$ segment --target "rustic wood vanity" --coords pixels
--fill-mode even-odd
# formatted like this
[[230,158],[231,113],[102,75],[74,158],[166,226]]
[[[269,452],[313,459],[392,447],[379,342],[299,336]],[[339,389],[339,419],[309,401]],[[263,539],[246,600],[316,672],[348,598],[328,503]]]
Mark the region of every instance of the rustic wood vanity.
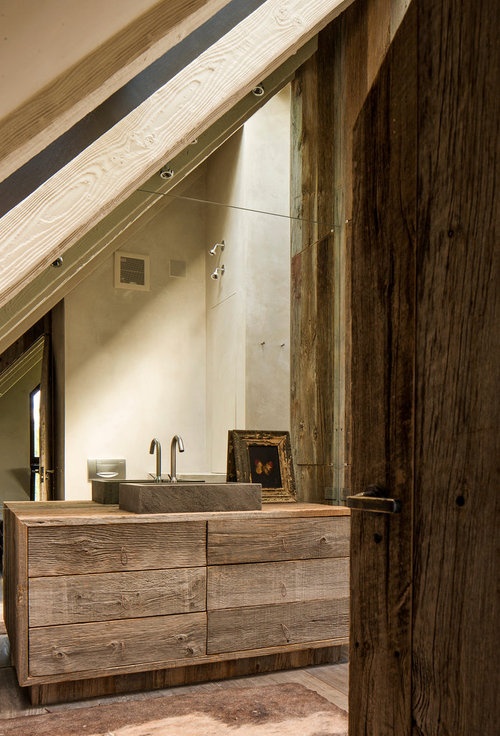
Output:
[[156,688],[335,661],[348,638],[349,588],[349,509],[317,504],[265,504],[261,511],[214,512],[136,515],[113,505],[70,501],[62,502],[11,502],[5,503],[4,615],[11,646],[11,657],[20,685],[29,688],[32,702],[38,704],[134,690]]

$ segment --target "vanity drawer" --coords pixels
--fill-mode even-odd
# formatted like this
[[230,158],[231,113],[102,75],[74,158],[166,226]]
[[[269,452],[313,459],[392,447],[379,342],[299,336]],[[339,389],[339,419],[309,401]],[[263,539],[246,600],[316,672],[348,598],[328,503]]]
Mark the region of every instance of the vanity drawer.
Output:
[[30,527],[28,534],[29,577],[111,572],[117,571],[159,569],[206,565],[206,522],[134,523],[98,524]]
[[135,618],[203,611],[206,604],[206,567],[131,572],[109,573],[86,575],[31,578],[29,582],[29,627],[35,627],[75,623]]
[[258,605],[276,604],[309,600],[314,601],[323,601],[331,599],[349,598],[349,558],[327,558],[263,563],[214,566],[208,567],[207,590],[207,610],[213,610]]
[[208,540],[207,557],[209,565],[272,560],[303,559],[329,557],[345,557],[349,556],[350,532],[350,519],[347,515],[336,517],[325,517],[278,519],[253,519],[251,524],[244,520],[216,520],[208,522]]
[[156,667],[177,660],[187,660],[206,654],[206,613],[193,613],[187,614],[118,621],[43,627],[29,630],[29,674],[33,677],[72,673],[109,672],[115,668],[140,667]]
[[349,599],[301,602],[269,606],[255,606],[208,612],[208,625],[207,654],[215,654],[262,649],[268,647],[285,646],[311,642],[347,642],[349,623]]

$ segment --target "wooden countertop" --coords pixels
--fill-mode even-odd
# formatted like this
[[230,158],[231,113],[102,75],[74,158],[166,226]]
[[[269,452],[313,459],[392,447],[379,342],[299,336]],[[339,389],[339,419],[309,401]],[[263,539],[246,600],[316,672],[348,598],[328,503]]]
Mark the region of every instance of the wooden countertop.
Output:
[[120,509],[118,505],[102,504],[91,501],[67,501],[39,502],[31,501],[6,501],[3,506],[8,509],[22,522],[29,526],[87,524],[113,524],[128,523],[132,520],[137,523],[147,523],[212,520],[217,519],[276,519],[281,518],[350,516],[350,511],[347,507],[308,503],[264,503],[262,510],[156,514],[138,514]]

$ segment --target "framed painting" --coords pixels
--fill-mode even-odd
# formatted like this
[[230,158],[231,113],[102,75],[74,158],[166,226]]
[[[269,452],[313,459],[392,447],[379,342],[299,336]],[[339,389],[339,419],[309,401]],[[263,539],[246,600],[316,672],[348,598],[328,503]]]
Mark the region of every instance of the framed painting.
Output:
[[227,481],[260,483],[262,487],[262,502],[296,502],[295,481],[289,432],[248,430],[230,430],[228,436]]

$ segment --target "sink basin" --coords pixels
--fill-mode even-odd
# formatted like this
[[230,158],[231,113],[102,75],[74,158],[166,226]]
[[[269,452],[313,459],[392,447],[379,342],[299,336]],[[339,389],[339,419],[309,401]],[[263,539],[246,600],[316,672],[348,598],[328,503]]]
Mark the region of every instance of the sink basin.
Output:
[[[92,500],[97,503],[104,504],[113,504],[115,505],[119,503],[119,489],[120,485],[126,483],[146,485],[154,484],[156,482],[151,478],[138,478],[134,479],[92,479]],[[183,482],[191,484],[195,482],[204,484],[207,481],[221,483],[225,481],[225,476],[221,474],[216,475],[214,474],[184,474],[178,479]],[[164,481],[166,484],[169,478],[167,474]]]
[[157,513],[183,513],[221,511],[261,510],[262,506],[262,484],[230,482],[226,483],[192,482],[180,481],[176,483],[165,482],[161,483],[121,483],[119,490],[119,506],[123,510],[146,514]]

